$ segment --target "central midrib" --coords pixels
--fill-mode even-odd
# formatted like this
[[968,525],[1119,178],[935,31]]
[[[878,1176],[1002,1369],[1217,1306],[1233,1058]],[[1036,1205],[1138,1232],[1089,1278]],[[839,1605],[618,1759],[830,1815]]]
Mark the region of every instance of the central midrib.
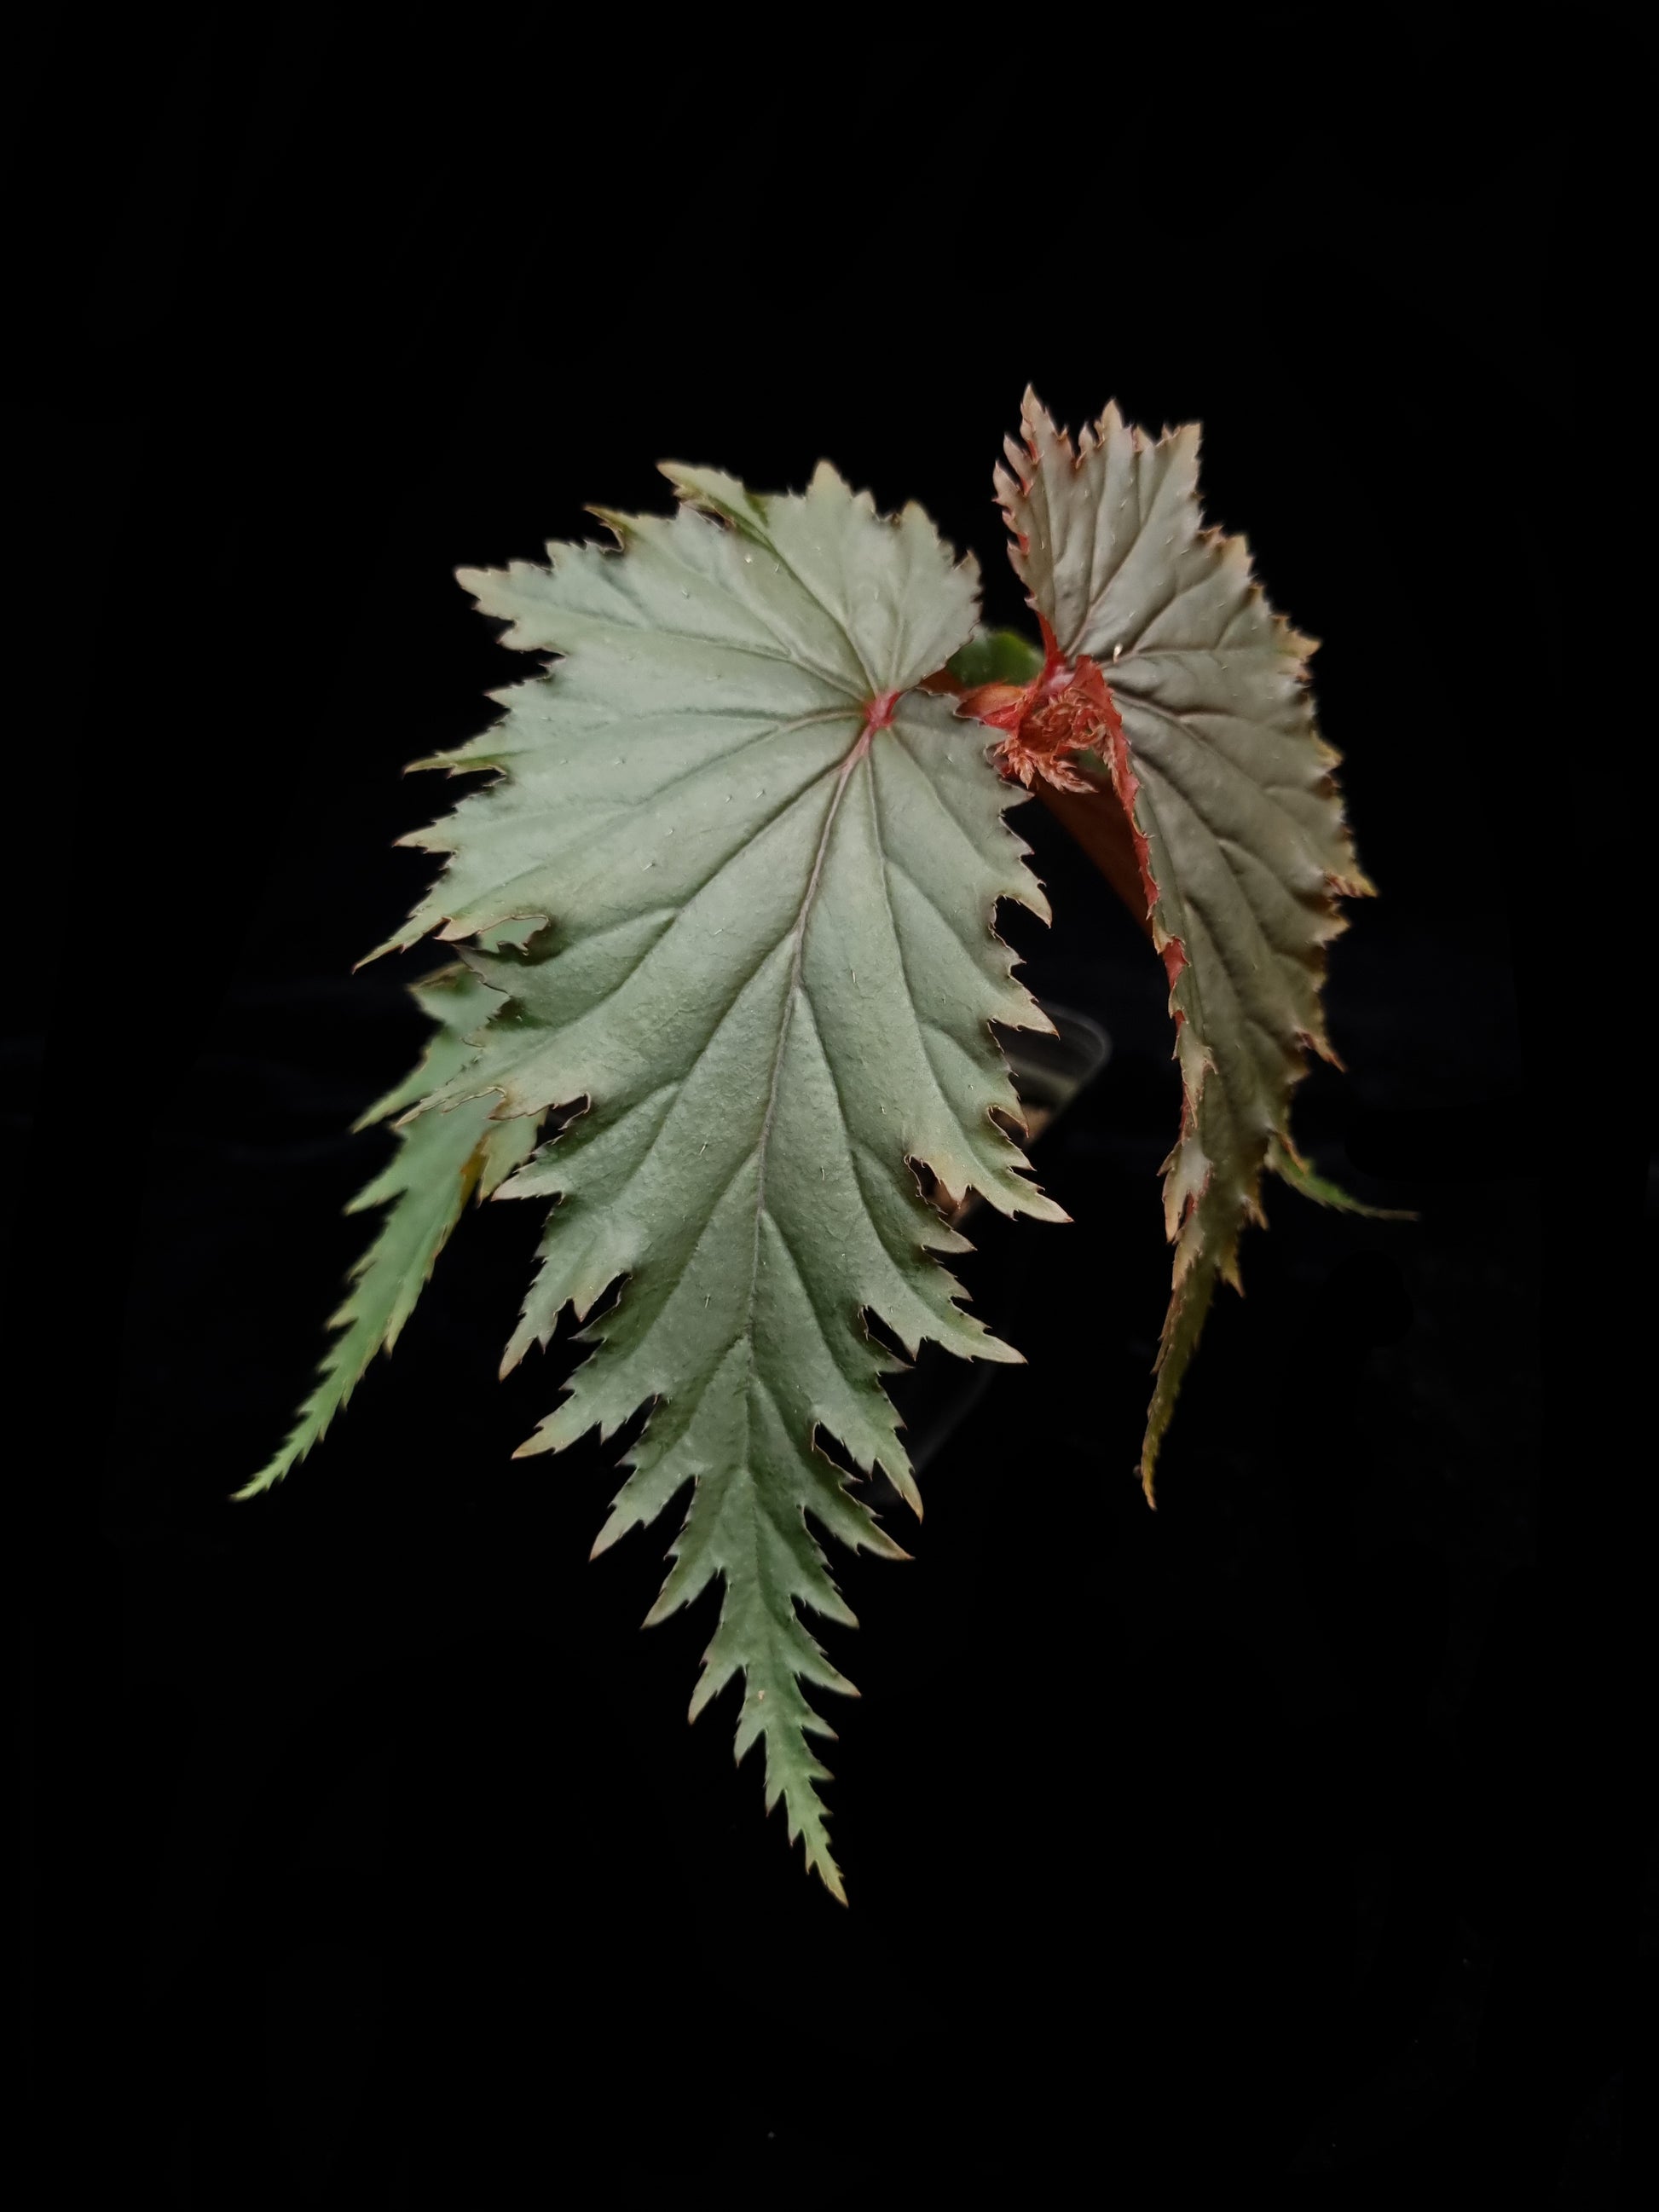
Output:
[[841,805],[854,769],[868,752],[873,732],[867,720],[842,764],[793,928],[789,979],[770,1075],[767,1101],[757,1147],[757,1187],[752,1231],[750,1277],[744,1321],[746,1355],[744,1391],[745,1425],[755,1370],[754,1303],[757,1287],[762,1226],[766,1209],[767,1169],[770,1133],[775,1115],[786,1050],[796,1004],[801,994],[805,933]]

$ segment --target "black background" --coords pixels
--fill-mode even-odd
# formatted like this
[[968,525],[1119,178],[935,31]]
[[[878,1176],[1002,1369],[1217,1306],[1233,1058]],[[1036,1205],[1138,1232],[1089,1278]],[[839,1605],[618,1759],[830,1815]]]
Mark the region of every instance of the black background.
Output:
[[[46,2203],[113,2181],[174,2206],[694,2202],[832,2203],[853,2186],[1046,2203],[1097,2185],[1149,2204],[1267,2183],[1278,2203],[1613,2203],[1626,2074],[1651,1977],[1650,1792],[1639,1720],[1648,1419],[1635,1288],[1651,1258],[1633,768],[1651,724],[1647,628],[1615,532],[1644,515],[1633,343],[1645,51],[1612,12],[1539,16],[1534,44],[1476,11],[1259,10],[1231,31],[1142,11],[1086,47],[1013,21],[963,46],[781,18],[763,56],[733,25],[572,32],[559,13],[358,33],[343,12],[47,38],[22,60],[21,267],[33,295],[18,448],[46,484],[21,595],[17,939],[27,1006],[12,1060],[15,1407],[42,1418],[14,1468],[24,1648],[24,1988]],[[1334,950],[1329,1001],[1349,1074],[1310,1077],[1297,1126],[1318,1164],[1414,1224],[1327,1215],[1283,1193],[1211,1327],[1148,1514],[1131,1474],[1167,1276],[1156,1174],[1177,1112],[1158,966],[1041,807],[1020,813],[1059,919],[1012,926],[1034,988],[1105,1023],[1113,1058],[1037,1154],[1074,1227],[988,1229],[964,1273],[980,1308],[1030,1354],[921,1441],[928,1514],[910,1565],[846,1567],[861,1630],[831,1646],[865,1694],[836,1716],[832,1807],[850,1908],[810,1884],[730,1750],[731,1704],[684,1724],[710,1604],[642,1636],[665,1530],[587,1564],[615,1454],[508,1457],[557,1394],[561,1352],[495,1383],[538,1224],[513,1206],[469,1218],[404,1337],[321,1451],[264,1501],[225,1503],[282,1435],[363,1229],[340,1214],[387,1142],[343,1133],[421,1042],[403,987],[433,956],[349,972],[424,886],[431,862],[391,842],[442,801],[404,762],[465,738],[518,672],[450,575],[592,532],[581,504],[661,507],[663,455],[798,488],[822,453],[889,507],[913,496],[982,562],[992,615],[1018,616],[988,476],[1027,380],[1073,426],[1113,396],[1145,424],[1202,419],[1210,515],[1248,533],[1273,598],[1323,642],[1315,676],[1376,900]]]

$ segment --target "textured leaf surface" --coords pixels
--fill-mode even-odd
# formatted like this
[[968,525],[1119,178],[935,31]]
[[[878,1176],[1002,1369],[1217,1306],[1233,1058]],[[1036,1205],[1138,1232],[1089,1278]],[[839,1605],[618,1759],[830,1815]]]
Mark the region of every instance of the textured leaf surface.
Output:
[[825,467],[803,497],[758,498],[714,472],[669,468],[684,504],[672,519],[606,516],[623,548],[552,547],[551,564],[462,574],[509,644],[564,655],[553,672],[499,694],[505,718],[445,764],[501,772],[418,842],[450,854],[447,872],[399,941],[433,929],[457,939],[517,915],[542,921],[521,951],[465,957],[508,1000],[482,1032],[482,1056],[439,1097],[453,1108],[492,1091],[503,1117],[586,1105],[502,1193],[555,1200],[536,1282],[507,1360],[549,1337],[567,1304],[584,1320],[619,1277],[626,1286],[585,1333],[598,1347],[525,1450],[552,1450],[653,1407],[596,1551],[693,1488],[653,1621],[720,1579],[723,1604],[691,1711],[743,1674],[738,1755],[763,1741],[768,1808],[781,1798],[810,1863],[839,1896],[810,1737],[831,1735],[802,1686],[847,1691],[800,1613],[850,1622],[809,1521],[854,1547],[902,1556],[814,1437],[823,1431],[860,1471],[878,1465],[921,1510],[882,1376],[896,1364],[862,1325],[873,1312],[911,1354],[928,1338],[966,1356],[1018,1358],[963,1310],[937,1256],[967,1248],[923,1195],[911,1162],[929,1170],[945,1206],[974,1188],[1002,1211],[1066,1218],[1026,1180],[1024,1158],[997,1120],[1018,1109],[990,1024],[1047,1028],[990,924],[1000,897],[1045,909],[1003,813],[1013,797],[948,701],[913,690],[971,635],[977,588],[914,507],[890,524]]
[[1139,1473],[1150,1499],[1159,1447],[1218,1279],[1238,1285],[1237,1245],[1245,1223],[1261,1220],[1261,1172],[1272,1165],[1311,1196],[1341,1202],[1298,1158],[1288,1132],[1289,1100],[1310,1048],[1333,1060],[1320,1000],[1325,946],[1344,927],[1334,895],[1369,892],[1344,823],[1332,773],[1339,757],[1316,734],[1304,665],[1315,646],[1272,611],[1253,575],[1244,541],[1202,526],[1197,489],[1199,431],[1190,425],[1150,441],[1111,407],[1076,449],[1028,392],[1019,442],[1010,441],[997,486],[1015,541],[1013,564],[1067,659],[1091,658],[1106,674],[1123,724],[1103,766],[1134,830],[1153,936],[1169,970],[1184,1097],[1182,1133],[1164,1167],[1166,1226],[1176,1246],[1172,1295],[1162,1335]]
[[[399,1127],[398,1150],[385,1170],[350,1204],[349,1212],[387,1206],[380,1233],[353,1273],[351,1291],[330,1325],[341,1331],[326,1356],[319,1379],[285,1443],[267,1466],[234,1497],[246,1499],[275,1485],[319,1442],[379,1350],[392,1350],[471,1192],[486,1198],[526,1158],[535,1141],[536,1121],[492,1122],[487,1101],[471,1101]],[[416,1069],[360,1118],[358,1128],[404,1110],[457,1077],[475,1054],[465,1036],[484,1021],[497,996],[463,966],[428,979],[412,995],[439,1026]]]

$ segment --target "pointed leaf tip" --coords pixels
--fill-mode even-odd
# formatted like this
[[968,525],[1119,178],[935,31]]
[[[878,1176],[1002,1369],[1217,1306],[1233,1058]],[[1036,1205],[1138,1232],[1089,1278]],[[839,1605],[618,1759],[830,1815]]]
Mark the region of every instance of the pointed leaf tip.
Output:
[[472,1192],[497,1182],[532,1150],[538,1128],[534,1118],[515,1126],[490,1121],[489,1098],[412,1120],[400,1110],[459,1077],[474,1054],[467,1036],[500,1001],[467,970],[454,965],[415,986],[411,994],[437,1027],[416,1069],[358,1118],[358,1129],[393,1116],[398,1141],[391,1162],[350,1204],[347,1212],[386,1207],[378,1235],[350,1273],[349,1294],[329,1325],[339,1333],[325,1355],[318,1381],[283,1447],[258,1476],[231,1497],[240,1502],[274,1487],[320,1443],[378,1352],[391,1353]]

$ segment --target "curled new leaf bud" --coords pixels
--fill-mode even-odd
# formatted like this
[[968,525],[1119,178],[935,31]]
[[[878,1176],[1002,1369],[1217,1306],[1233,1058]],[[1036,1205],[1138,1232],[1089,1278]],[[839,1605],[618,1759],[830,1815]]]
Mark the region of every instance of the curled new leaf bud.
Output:
[[1061,789],[1087,793],[1097,787],[1066,764],[1066,756],[1085,750],[1103,750],[1114,736],[1121,737],[1121,723],[1101,670],[1087,655],[1069,662],[1060,652],[1049,623],[1042,622],[1045,655],[1043,667],[1027,685],[993,682],[963,693],[957,712],[972,715],[1004,732],[992,756],[1005,775],[1029,788],[1038,775]]

